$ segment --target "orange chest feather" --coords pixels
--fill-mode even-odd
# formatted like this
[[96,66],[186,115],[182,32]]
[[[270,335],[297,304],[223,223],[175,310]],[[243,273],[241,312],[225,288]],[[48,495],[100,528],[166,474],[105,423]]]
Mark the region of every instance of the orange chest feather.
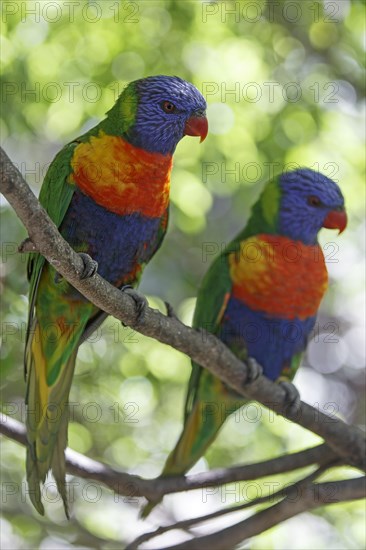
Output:
[[234,297],[240,300],[252,309],[262,311],[274,317],[289,319],[304,319],[315,315],[327,287],[328,277],[323,254],[321,249],[318,245],[310,246],[282,237],[262,234],[242,241],[239,251],[230,255],[229,260],[230,273],[233,284],[232,292]]
[[88,142],[81,143],[76,147],[71,164],[73,171],[70,177],[70,181],[75,184],[98,204],[113,212],[122,215],[137,212],[149,217],[161,217],[169,204],[170,176],[172,165],[172,156],[155,153],[150,153],[131,145],[120,137],[108,135],[101,131],[97,137],[92,136]]

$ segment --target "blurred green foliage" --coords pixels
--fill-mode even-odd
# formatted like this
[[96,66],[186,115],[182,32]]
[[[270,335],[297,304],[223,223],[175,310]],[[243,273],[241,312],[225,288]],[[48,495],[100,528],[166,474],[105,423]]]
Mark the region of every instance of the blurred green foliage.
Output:
[[[351,422],[362,423],[364,416],[363,304],[364,210],[364,5],[363,1],[243,1],[207,2],[183,0],[34,2],[4,0],[2,4],[2,106],[1,133],[3,146],[37,193],[49,162],[62,145],[100,121],[127,81],[153,74],[175,74],[193,82],[207,97],[210,135],[201,147],[195,139],[184,139],[178,146],[173,174],[170,229],[163,247],[146,270],[141,290],[148,295],[151,304],[164,310],[163,301],[168,299],[184,322],[191,322],[197,287],[211,260],[246,221],[251,206],[266,179],[293,163],[315,167],[339,181],[345,195],[350,220],[348,229],[339,239],[325,230],[321,237],[332,281],[322,306],[317,330],[296,381],[305,401],[334,412]],[[123,470],[149,477],[157,475],[181,428],[184,395],[190,369],[189,360],[180,353],[122,327],[110,317],[97,334],[81,347],[71,395],[72,413],[69,434],[71,447]],[[137,521],[137,503],[117,496],[95,484],[71,478],[73,516],[67,524],[60,502],[50,488],[47,494],[47,518],[40,518],[25,499],[24,449],[15,443],[3,439],[1,457],[3,501],[3,548],[117,548],[150,526]],[[5,201],[2,205],[2,349],[2,400],[4,412],[24,421],[24,386],[22,360],[27,310],[25,260],[15,250],[27,233]],[[229,420],[213,447],[194,470],[255,461],[317,443],[317,437],[259,407],[251,405]],[[362,504],[349,503],[321,509],[291,520],[251,541],[251,548],[365,548]],[[297,478],[293,475],[253,484],[241,484],[208,496],[199,491],[168,498],[170,518],[207,513],[220,505],[268,492],[268,484]],[[162,545],[178,540],[175,532],[158,542]],[[342,475],[356,475],[351,469],[344,468]],[[161,512],[150,520],[157,523],[163,517]],[[336,341],[329,338],[335,324]]]

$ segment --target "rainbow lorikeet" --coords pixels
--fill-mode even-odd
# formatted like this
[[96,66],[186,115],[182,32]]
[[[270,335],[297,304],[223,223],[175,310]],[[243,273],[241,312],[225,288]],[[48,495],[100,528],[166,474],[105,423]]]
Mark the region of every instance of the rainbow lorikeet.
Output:
[[[40,201],[65,238],[75,250],[81,254],[85,264],[85,277],[94,273],[97,261],[99,274],[117,287],[136,286],[144,268],[161,244],[167,229],[172,156],[178,143],[184,135],[207,137],[206,101],[193,85],[177,77],[155,76],[131,82],[124,90],[103,121],[93,128],[67,145],[56,155],[46,175],[40,194]],[[29,317],[25,355],[25,366],[27,377],[27,450],[26,467],[30,498],[36,509],[43,515],[40,486],[51,469],[68,515],[65,479],[65,464],[64,451],[67,444],[68,399],[78,347],[106,317],[104,313],[78,293],[40,254],[30,256],[28,267],[30,283]]]
[[[314,326],[318,308],[327,287],[327,271],[322,251],[317,241],[318,232],[323,227],[344,231],[347,222],[343,196],[337,184],[325,176],[309,169],[299,169],[281,175],[269,182],[253,207],[247,225],[214,262],[208,271],[199,290],[193,323],[193,327],[205,329],[215,334],[243,361],[253,358],[262,366],[264,375],[273,381],[292,380],[297,370],[310,333]],[[204,454],[228,416],[244,404],[245,400],[208,371],[193,362],[185,406],[183,430],[175,447],[168,457],[162,476],[177,475],[187,472]],[[158,502],[150,502],[141,513],[145,518]]]

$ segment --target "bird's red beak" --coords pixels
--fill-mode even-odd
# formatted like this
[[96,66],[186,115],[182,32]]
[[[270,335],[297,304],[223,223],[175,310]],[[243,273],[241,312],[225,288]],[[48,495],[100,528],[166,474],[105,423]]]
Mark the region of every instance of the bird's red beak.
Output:
[[343,232],[347,225],[347,215],[345,210],[333,210],[328,213],[324,221],[323,226],[324,228],[333,229],[339,229],[339,234]]
[[206,116],[199,116],[195,115],[190,117],[186,122],[184,130],[184,135],[195,136],[200,136],[200,142],[204,141],[208,133],[208,122]]

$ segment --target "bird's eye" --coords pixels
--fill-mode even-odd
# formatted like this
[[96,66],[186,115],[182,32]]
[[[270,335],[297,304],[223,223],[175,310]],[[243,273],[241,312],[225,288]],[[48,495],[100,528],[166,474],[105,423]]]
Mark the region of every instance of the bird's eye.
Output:
[[310,206],[317,207],[321,205],[321,203],[320,199],[316,196],[311,195],[311,196],[308,197],[307,202]]
[[176,108],[174,104],[169,101],[165,101],[162,103],[162,107],[164,111],[164,112],[170,114],[175,112],[176,110]]

